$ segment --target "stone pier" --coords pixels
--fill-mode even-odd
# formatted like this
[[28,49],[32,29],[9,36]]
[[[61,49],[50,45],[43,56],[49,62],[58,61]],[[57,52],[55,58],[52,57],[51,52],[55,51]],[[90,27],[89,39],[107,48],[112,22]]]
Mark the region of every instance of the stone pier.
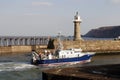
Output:
[[2,47],[4,46],[0,47],[0,55],[8,54],[12,54],[25,53],[30,53],[33,49],[33,47],[34,47],[34,50],[39,51],[41,49],[47,49],[47,45],[37,45],[33,46],[6,46]]
[[33,36],[0,36],[0,55],[6,54],[17,53],[25,53],[33,51],[32,50],[32,49],[39,50],[37,49],[47,48],[47,45],[49,41],[49,38],[47,37]]
[[[99,52],[103,52],[106,51],[104,52],[108,51],[106,52],[111,51],[109,52],[114,51],[120,51],[120,40],[86,40],[74,41],[70,40],[72,41],[63,40],[65,41],[62,41],[64,48],[65,49],[76,48],[80,48],[84,51],[90,51]],[[55,48],[57,48],[58,43],[56,39],[54,42],[55,43],[53,43]]]

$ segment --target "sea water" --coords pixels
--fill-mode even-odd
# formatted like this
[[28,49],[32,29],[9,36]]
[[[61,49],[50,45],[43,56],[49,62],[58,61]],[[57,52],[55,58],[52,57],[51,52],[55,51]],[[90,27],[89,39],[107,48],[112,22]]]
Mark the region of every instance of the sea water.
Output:
[[29,53],[25,54],[16,54],[1,56],[0,59],[0,80],[42,80],[42,71],[41,71],[42,69],[40,67],[36,66],[30,64],[31,54],[32,53]]
[[[35,66],[30,64],[31,54],[32,53],[28,53],[24,54],[15,54],[0,56],[0,80],[42,80],[42,71],[45,69],[38,66]],[[120,62],[120,54],[108,54],[106,55],[97,55],[93,56],[92,61],[90,63],[84,64],[80,64],[68,66],[61,67],[63,68],[66,67],[76,67],[80,66],[79,67],[95,65],[99,65],[114,64],[119,64]]]

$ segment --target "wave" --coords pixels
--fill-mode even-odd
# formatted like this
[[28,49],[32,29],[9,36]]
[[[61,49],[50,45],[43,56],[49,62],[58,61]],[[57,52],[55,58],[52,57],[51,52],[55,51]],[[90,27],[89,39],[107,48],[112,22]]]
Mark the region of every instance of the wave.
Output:
[[29,64],[31,63],[27,63],[15,62],[4,62],[6,63],[1,62],[0,65],[0,72],[3,71],[17,71],[29,69],[31,68],[35,68],[36,66]]

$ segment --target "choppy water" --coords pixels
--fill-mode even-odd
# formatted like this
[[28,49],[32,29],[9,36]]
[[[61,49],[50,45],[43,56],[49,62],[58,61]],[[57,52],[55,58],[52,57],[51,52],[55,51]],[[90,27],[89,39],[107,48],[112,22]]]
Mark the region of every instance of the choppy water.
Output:
[[0,80],[42,80],[41,73],[41,69],[40,67],[36,67],[36,66],[30,64],[31,54],[29,53],[27,54],[21,54],[15,55],[1,56],[0,59]]
[[[0,56],[0,80],[42,80],[42,71],[44,69],[38,66],[35,66],[30,64],[31,54],[29,53],[25,54],[20,54],[14,55]],[[116,54],[114,55],[97,55],[92,58],[92,62],[90,63],[79,65],[81,64],[74,65],[71,67],[82,66],[96,65],[109,64],[119,64],[120,62],[120,54]]]

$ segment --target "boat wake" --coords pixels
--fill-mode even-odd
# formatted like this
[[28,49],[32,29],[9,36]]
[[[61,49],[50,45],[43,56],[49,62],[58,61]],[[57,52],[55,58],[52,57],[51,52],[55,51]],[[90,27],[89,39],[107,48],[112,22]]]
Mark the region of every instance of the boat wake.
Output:
[[37,67],[28,63],[24,63],[16,62],[4,62],[6,63],[1,62],[0,65],[0,72],[5,71],[18,71],[32,68]]

